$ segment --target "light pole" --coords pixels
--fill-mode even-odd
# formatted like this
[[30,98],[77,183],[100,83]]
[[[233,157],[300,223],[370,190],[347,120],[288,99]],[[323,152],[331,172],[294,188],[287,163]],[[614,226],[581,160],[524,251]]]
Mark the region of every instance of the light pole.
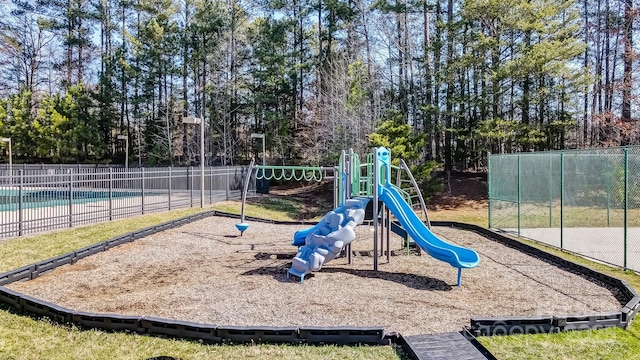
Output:
[[249,136],[251,136],[251,138],[258,138],[262,139],[262,165],[264,166],[266,165],[265,156],[265,134],[263,133],[253,133]]
[[0,138],[1,143],[2,142],[6,142],[8,143],[9,163],[9,177],[10,183],[12,186],[12,176],[13,178],[12,169],[12,149],[11,138]]
[[204,208],[204,167],[205,169],[204,162],[204,122],[202,118],[194,117],[183,117],[182,120],[183,124],[200,124],[200,204],[201,208]]
[[125,140],[125,168],[128,169],[128,160],[129,152],[128,154],[129,144],[128,137],[125,135],[120,134],[116,136],[118,140]]

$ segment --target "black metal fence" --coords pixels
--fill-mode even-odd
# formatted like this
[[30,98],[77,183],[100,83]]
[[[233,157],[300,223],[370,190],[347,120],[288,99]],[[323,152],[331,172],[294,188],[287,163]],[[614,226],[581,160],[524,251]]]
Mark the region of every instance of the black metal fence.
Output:
[[[201,181],[201,169],[193,167],[173,168],[106,168],[94,166],[39,166],[19,167],[10,169],[0,169],[0,238],[13,237],[55,229],[105,221],[142,214],[198,206],[212,203],[241,197],[248,167],[209,167],[204,169],[204,182]],[[250,192],[255,192],[255,178],[250,184]]]

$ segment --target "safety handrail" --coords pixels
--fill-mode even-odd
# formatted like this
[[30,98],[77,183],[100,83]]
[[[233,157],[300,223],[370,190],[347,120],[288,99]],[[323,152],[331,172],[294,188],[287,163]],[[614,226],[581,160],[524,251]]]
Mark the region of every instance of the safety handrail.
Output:
[[408,192],[394,184],[389,184],[397,191],[398,191],[401,196],[406,203],[410,206],[412,205],[411,199],[411,195]]
[[425,216],[426,223],[428,228],[431,229],[431,226],[426,206],[419,187],[418,186],[416,181],[411,172],[404,159],[400,159],[401,164],[401,168],[405,169],[409,177],[409,178],[413,185],[419,198],[420,204],[423,212]]

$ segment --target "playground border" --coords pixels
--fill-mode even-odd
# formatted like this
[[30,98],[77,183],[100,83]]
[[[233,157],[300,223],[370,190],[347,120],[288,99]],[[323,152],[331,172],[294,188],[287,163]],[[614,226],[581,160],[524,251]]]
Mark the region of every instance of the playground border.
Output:
[[[83,258],[153,234],[215,215],[240,219],[239,215],[210,210],[142,229],[42,261],[25,266],[0,274],[0,302],[19,313],[35,317],[45,317],[62,325],[72,324],[83,328],[110,331],[124,331],[144,334],[193,339],[214,343],[243,343],[247,342],[266,343],[296,343],[319,344],[329,343],[350,344],[389,345],[396,341],[397,333],[386,333],[382,327],[353,327],[349,326],[329,327],[306,326],[300,327],[276,327],[264,326],[252,327],[215,325],[152,317],[82,312],[67,308],[8,289],[3,286],[18,281],[27,281],[38,277],[62,265],[73,264]],[[248,217],[244,217],[248,220],[276,224],[308,224],[307,222],[279,221]]]
[[597,312],[585,314],[561,314],[544,316],[516,317],[483,317],[471,318],[469,330],[474,336],[486,336],[524,334],[555,333],[565,331],[598,329],[610,327],[616,327],[625,328],[637,314],[640,309],[640,295],[625,281],[562,258],[488,229],[476,225],[457,222],[443,221],[431,221],[432,226],[448,226],[475,232],[487,238],[535,257],[554,265],[585,277],[592,281],[600,281],[618,292],[618,297],[622,305],[621,310],[612,312]]
[[[22,314],[37,317],[46,317],[62,325],[73,324],[83,328],[133,332],[143,334],[195,339],[213,343],[242,343],[246,342],[269,343],[296,343],[319,344],[329,343],[387,345],[394,343],[404,346],[406,342],[402,340],[402,335],[394,332],[385,333],[383,327],[316,327],[312,326],[296,327],[256,327],[226,326],[140,316],[82,312],[67,308],[13,291],[3,286],[14,282],[34,279],[62,265],[74,263],[83,258],[150,235],[211,216],[223,216],[240,219],[239,215],[210,210],[139,230],[0,274],[0,303]],[[471,336],[485,336],[558,332],[613,327],[625,328],[636,315],[640,307],[640,296],[627,282],[561,258],[500,234],[476,225],[456,222],[434,221],[433,226],[447,226],[477,232],[485,237],[596,281],[600,281],[618,291],[623,305],[620,311],[604,313],[556,315],[552,316],[478,318],[471,318],[469,327],[464,332]],[[276,224],[310,224],[310,222],[280,221],[246,217],[247,220]]]

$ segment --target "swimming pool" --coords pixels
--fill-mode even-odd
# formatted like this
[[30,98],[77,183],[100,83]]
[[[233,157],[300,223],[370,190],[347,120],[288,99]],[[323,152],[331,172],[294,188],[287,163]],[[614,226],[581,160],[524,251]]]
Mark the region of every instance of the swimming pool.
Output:
[[[71,199],[71,204],[82,204],[92,202],[103,201],[109,199],[109,191],[99,190],[78,190],[60,189],[30,189],[22,191],[22,208],[33,208],[68,205]],[[13,189],[0,189],[0,211],[11,211],[20,209],[20,191]],[[111,191],[111,199],[119,198],[138,197],[142,196],[142,191]],[[151,195],[147,193],[144,195]]]

